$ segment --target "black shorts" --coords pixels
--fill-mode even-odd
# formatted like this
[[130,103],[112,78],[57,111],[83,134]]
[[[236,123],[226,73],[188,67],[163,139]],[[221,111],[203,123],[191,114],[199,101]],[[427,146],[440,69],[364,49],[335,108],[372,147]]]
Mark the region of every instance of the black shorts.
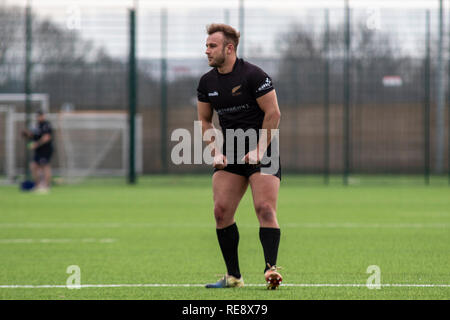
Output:
[[265,165],[259,164],[255,165],[251,164],[231,164],[227,165],[224,169],[214,169],[214,173],[220,170],[224,170],[225,171],[243,176],[247,178],[248,178],[253,174],[257,172],[261,172],[269,174],[275,176],[281,180],[281,164],[279,160],[278,165],[278,169],[275,173],[273,169],[267,170],[263,169],[268,167],[269,169],[270,165]]
[[51,150],[50,152],[40,153],[35,153],[33,160],[36,164],[41,165],[46,165],[50,164],[52,154]]

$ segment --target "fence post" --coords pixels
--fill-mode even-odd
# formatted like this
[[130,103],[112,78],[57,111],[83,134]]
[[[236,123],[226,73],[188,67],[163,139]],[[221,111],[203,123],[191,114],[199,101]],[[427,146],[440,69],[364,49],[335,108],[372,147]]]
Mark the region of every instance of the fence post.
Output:
[[[448,138],[447,155],[448,165],[447,169],[448,175],[448,183],[450,187],[450,32],[449,34],[449,38],[448,43],[449,43],[448,64],[448,102],[447,100],[448,106],[448,118],[447,122],[448,130]],[[449,15],[449,20],[448,22],[450,27],[450,9],[449,7],[449,12],[448,17]]]
[[224,11],[224,23],[228,25],[230,24],[230,10],[227,8],[225,8]]
[[161,115],[161,157],[162,173],[168,173],[167,153],[168,133],[167,135],[168,127],[168,118],[167,111],[168,113],[167,88],[167,40],[168,33],[167,26],[168,22],[167,15],[167,8],[162,8],[161,13],[161,76],[160,80],[161,90],[161,109],[160,107]]
[[329,9],[325,9],[325,26],[324,47],[323,51],[324,51],[324,88],[324,144],[324,183],[328,185],[329,183],[330,166],[329,151]]
[[[24,81],[25,101],[25,129],[30,129],[31,117],[31,96],[32,90],[31,85],[32,55],[32,18],[31,5],[28,1],[25,11],[26,18],[25,35],[25,77]],[[24,165],[25,173],[25,180],[30,180],[31,178],[29,164],[31,157],[30,155],[31,153],[27,145],[27,140],[25,146],[25,161]]]
[[425,184],[428,185],[430,181],[430,12],[427,8],[426,13],[426,35],[425,39],[426,53],[424,71],[424,176]]
[[350,29],[350,13],[349,0],[345,0],[345,43],[344,66],[344,90],[343,97],[344,95],[343,116],[343,135],[344,139],[343,144],[344,178],[344,185],[348,185],[348,180],[350,172],[350,115],[350,44],[351,40]]
[[137,90],[136,67],[136,26],[135,9],[130,9],[129,12],[129,58],[129,127],[129,160],[128,167],[129,165],[128,180],[128,184],[136,184],[135,158],[135,125],[136,103]]
[[244,56],[244,38],[246,37],[243,37],[244,31],[245,17],[244,4],[244,0],[239,0],[239,31],[241,35],[241,39],[239,45],[239,58],[241,58],[241,60]]
[[436,120],[436,153],[435,172],[442,175],[444,166],[444,158],[445,116],[444,118],[445,110],[445,94],[444,81],[445,67],[443,59],[444,26],[443,0],[439,0],[439,29],[438,52],[436,80],[436,103],[437,101],[435,118]]

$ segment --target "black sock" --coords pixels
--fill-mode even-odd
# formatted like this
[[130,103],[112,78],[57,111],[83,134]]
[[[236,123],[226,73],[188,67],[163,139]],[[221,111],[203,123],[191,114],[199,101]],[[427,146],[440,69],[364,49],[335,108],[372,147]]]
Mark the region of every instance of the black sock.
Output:
[[281,234],[280,229],[276,228],[265,228],[261,227],[259,234],[261,243],[263,248],[265,261],[265,267],[264,272],[266,272],[269,268],[267,265],[268,262],[271,266],[276,265],[278,250],[280,239]]
[[239,268],[238,255],[239,232],[236,223],[222,229],[216,229],[218,239],[219,243],[225,262],[227,269],[228,274],[238,278],[242,277],[241,276]]

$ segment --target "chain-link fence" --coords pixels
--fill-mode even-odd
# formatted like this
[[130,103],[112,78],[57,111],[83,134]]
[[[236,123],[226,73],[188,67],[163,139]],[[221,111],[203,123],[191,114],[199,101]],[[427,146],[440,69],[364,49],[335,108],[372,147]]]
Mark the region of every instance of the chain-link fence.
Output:
[[[274,79],[282,115],[280,130],[280,149],[283,171],[320,174],[444,174],[449,171],[449,33],[450,1],[394,1],[379,6],[375,1],[329,1],[322,3],[314,1],[198,1],[188,4],[178,1],[29,1],[30,10],[27,17],[26,1],[2,0],[0,4],[0,104],[4,112],[0,112],[0,170],[4,175],[13,160],[16,174],[24,171],[26,149],[19,133],[25,124],[26,105],[27,78],[29,93],[48,95],[49,113],[54,115],[56,139],[64,140],[64,144],[58,142],[53,165],[56,170],[72,165],[70,158],[85,151],[75,143],[81,135],[80,131],[62,132],[68,111],[83,114],[107,114],[113,127],[112,114],[127,114],[129,106],[129,68],[130,30],[129,9],[136,9],[137,87],[137,113],[141,124],[138,128],[138,159],[141,163],[139,170],[142,174],[205,172],[212,170],[206,165],[175,165],[170,160],[170,151],[176,142],[170,140],[172,130],[183,127],[193,133],[196,116],[196,89],[200,76],[209,70],[204,53],[207,23],[227,22],[243,32],[238,55],[261,67]],[[127,162],[127,132],[121,131],[106,151],[109,135],[94,131],[83,139],[100,141],[86,155],[97,169],[107,168],[125,169]],[[7,135],[7,111],[13,107],[16,117],[15,133]],[[28,111],[42,107],[42,101],[28,98]],[[14,158],[8,158],[12,142],[6,139],[14,139]]]

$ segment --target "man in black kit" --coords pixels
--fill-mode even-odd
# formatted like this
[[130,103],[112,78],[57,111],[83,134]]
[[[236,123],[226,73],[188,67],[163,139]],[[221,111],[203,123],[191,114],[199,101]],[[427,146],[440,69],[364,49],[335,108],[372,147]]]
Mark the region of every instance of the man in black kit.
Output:
[[[238,254],[239,232],[234,218],[237,207],[249,184],[251,188],[255,210],[260,226],[259,236],[263,248],[265,263],[264,273],[268,289],[276,289],[282,281],[276,263],[280,238],[280,229],[276,216],[276,208],[281,176],[278,156],[276,156],[278,164],[275,170],[268,175],[262,171],[269,166],[262,161],[271,151],[275,136],[272,132],[276,132],[280,119],[280,112],[275,91],[270,77],[258,67],[238,58],[236,52],[240,35],[232,26],[221,24],[212,24],[207,27],[206,54],[212,70],[202,76],[198,86],[198,117],[202,124],[202,132],[213,129],[212,118],[214,109],[218,114],[220,123],[225,141],[222,146],[215,145],[212,150],[214,171],[212,180],[213,188],[214,210],[217,237],[227,269],[227,274],[216,283],[206,285],[207,288],[243,287],[244,283],[239,269]],[[230,145],[240,150],[235,138],[227,143],[228,131],[240,132],[257,132],[257,145],[245,140],[244,158],[228,152]],[[266,136],[260,134],[260,129],[266,129]]]
[[25,130],[23,132],[24,137],[31,140],[28,145],[30,149],[34,150],[34,156],[31,165],[31,171],[36,187],[36,191],[42,193],[48,193],[50,187],[51,175],[51,169],[50,162],[53,151],[52,140],[52,128],[50,124],[46,119],[45,114],[41,111],[37,111],[37,127],[31,131]]

